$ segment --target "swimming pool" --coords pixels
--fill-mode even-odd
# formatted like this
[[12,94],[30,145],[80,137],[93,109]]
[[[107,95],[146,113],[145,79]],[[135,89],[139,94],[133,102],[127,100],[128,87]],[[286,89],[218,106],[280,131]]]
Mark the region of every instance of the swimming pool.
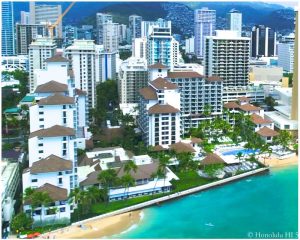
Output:
[[235,156],[240,152],[244,155],[254,154],[258,152],[260,150],[244,149],[237,149],[228,151],[222,153],[223,156],[233,155]]

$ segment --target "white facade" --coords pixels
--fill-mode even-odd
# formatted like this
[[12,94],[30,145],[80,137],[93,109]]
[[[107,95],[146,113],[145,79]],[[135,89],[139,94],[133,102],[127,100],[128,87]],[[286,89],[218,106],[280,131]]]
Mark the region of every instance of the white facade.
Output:
[[97,33],[97,44],[103,44],[103,26],[105,23],[112,22],[112,15],[107,14],[103,13],[97,13],[96,16]]
[[227,14],[227,29],[230,30],[234,31],[238,31],[239,36],[241,36],[242,30],[242,13],[234,9],[233,9],[228,13]]
[[99,68],[100,72],[99,79],[100,82],[103,82],[109,79],[114,80],[116,80],[117,76],[117,52],[101,52],[97,55],[99,55],[98,60],[99,58]]
[[151,26],[167,28],[170,28],[171,30],[171,21],[167,21],[161,18],[160,18],[156,20],[158,21],[142,21],[141,26],[141,37],[149,37],[147,36],[151,33],[149,31]]
[[139,98],[138,95],[138,90],[142,88],[147,86],[148,78],[147,63],[145,59],[141,58],[137,58],[131,57],[123,62],[120,67],[118,81],[118,87],[120,103],[122,104],[133,103],[138,103]]
[[180,111],[181,101],[180,96],[180,92],[177,86],[162,78],[158,78],[153,81],[149,82],[149,86],[140,90],[141,97],[139,104],[139,108],[138,125],[142,132],[143,139],[146,144],[150,146],[162,145],[164,148],[179,141],[181,132]]
[[196,9],[194,15],[194,19],[195,27],[194,31],[195,39],[195,54],[196,54],[198,58],[202,58],[204,55],[204,53],[205,37],[213,35],[215,30],[216,24],[216,11],[214,10],[210,10],[207,8],[203,8],[199,9]]
[[270,82],[274,81],[278,82],[282,79],[283,75],[283,69],[282,67],[272,66],[252,66],[250,72],[253,75],[254,81],[263,81]]
[[204,69],[203,65],[201,65],[197,63],[180,63],[176,65],[175,65],[173,69],[174,72],[196,72],[201,75],[204,75]]
[[114,52],[118,51],[119,41],[119,24],[117,23],[108,22],[108,23],[103,24],[103,43],[104,51],[109,52]]
[[31,43],[29,47],[29,78],[30,92],[32,93],[35,89],[37,87],[37,83],[35,82],[34,75],[34,70],[39,69],[45,69],[46,65],[45,60],[55,55],[56,49],[56,45],[52,39],[48,38],[38,38],[35,42]]
[[[62,14],[62,10],[61,5],[52,5],[40,4],[36,5],[35,2],[30,2],[29,6],[30,12],[30,24],[38,24],[43,23],[54,24]],[[54,30],[54,36],[61,38],[62,38],[62,21],[60,21]]]
[[24,24],[29,24],[30,22],[30,13],[28,12],[22,11],[20,12],[21,18],[21,22],[19,23]]
[[193,37],[186,39],[185,40],[185,52],[188,53],[195,53],[195,47],[194,49],[195,43],[195,38],[193,35]]
[[278,46],[278,66],[282,67],[284,71],[291,73],[293,73],[294,69],[294,43],[279,43]]
[[136,58],[142,58],[146,59],[147,49],[147,38],[145,37],[141,38],[135,38],[132,43],[132,56]]
[[87,93],[87,100],[88,108],[95,108],[96,102],[96,82],[98,82],[100,78],[99,76],[100,72],[99,61],[99,55],[97,54],[97,50],[93,40],[75,40],[73,45],[66,48],[65,53],[66,57],[71,61],[71,69],[73,70],[75,87],[84,91]]

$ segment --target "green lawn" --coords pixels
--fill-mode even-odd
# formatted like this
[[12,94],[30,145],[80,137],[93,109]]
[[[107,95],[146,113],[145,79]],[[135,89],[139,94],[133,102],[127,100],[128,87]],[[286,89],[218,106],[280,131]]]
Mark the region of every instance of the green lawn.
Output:
[[184,172],[176,173],[180,180],[172,180],[173,192],[177,192],[185,190],[199,186],[213,182],[215,180],[209,179],[207,179],[199,176],[196,171],[190,171],[188,172]]
[[52,224],[54,225],[49,225],[42,227],[36,227],[30,230],[27,230],[21,231],[21,235],[29,234],[37,232],[42,233],[43,233],[55,230],[61,228],[65,227],[68,225],[66,224]]
[[91,209],[92,213],[99,214],[99,215],[120,209],[124,208],[141,203],[157,198],[162,197],[166,195],[168,195],[168,193],[164,193],[166,194],[158,194],[138,197],[125,200],[123,200],[111,202],[109,204],[103,203],[97,203],[93,205],[92,205]]

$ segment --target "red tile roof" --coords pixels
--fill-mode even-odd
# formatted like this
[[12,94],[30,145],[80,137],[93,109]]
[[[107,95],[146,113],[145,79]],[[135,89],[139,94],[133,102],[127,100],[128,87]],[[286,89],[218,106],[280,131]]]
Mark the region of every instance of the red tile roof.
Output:
[[167,78],[197,78],[204,77],[204,76],[199,74],[199,73],[193,71],[183,72],[180,71],[176,72],[168,72]]
[[150,87],[146,87],[139,90],[139,93],[145,98],[143,99],[150,100],[157,100],[157,97],[156,92],[153,88],[149,86]]
[[231,109],[239,108],[240,106],[235,102],[229,102],[224,104],[224,108]]
[[159,89],[176,89],[178,88],[176,84],[172,83],[167,80],[163,78],[160,77],[156,79],[150,82],[150,83],[154,88]]
[[166,69],[169,67],[162,64],[159,62],[152,65],[149,65],[148,68],[151,69]]
[[149,114],[153,114],[170,113],[176,113],[180,112],[180,110],[168,104],[160,105],[162,104],[155,104],[155,105],[149,108],[148,112]]
[[257,135],[258,134],[263,137],[273,137],[279,135],[279,133],[267,127],[264,127],[260,129],[257,131]]
[[259,107],[253,106],[255,105],[250,104],[246,103],[248,104],[239,105],[241,106],[239,108],[244,111],[258,111],[262,109]]
[[181,142],[178,142],[169,146],[170,148],[171,149],[175,151],[176,153],[191,152],[189,153],[196,152],[192,145],[188,143],[186,143],[179,141]]
[[254,113],[251,115],[251,121],[255,124],[271,124],[272,122],[272,121],[265,119],[262,117]]

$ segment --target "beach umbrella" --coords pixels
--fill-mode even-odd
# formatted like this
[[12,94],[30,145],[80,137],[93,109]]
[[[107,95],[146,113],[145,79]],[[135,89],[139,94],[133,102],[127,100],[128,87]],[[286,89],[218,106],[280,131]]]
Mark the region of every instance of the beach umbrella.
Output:
[[33,235],[35,236],[33,237],[37,237],[41,235],[41,233],[37,232],[36,231]]

